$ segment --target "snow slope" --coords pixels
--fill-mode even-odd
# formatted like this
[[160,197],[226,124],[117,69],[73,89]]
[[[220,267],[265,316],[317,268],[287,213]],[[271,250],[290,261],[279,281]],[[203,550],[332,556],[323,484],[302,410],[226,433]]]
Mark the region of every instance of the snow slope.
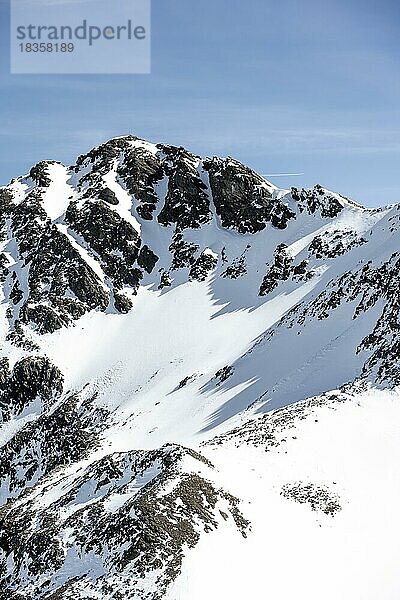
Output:
[[[400,551],[398,534],[400,526],[397,503],[400,487],[397,465],[400,455],[400,417],[398,393],[369,391],[336,408],[323,406],[291,431],[285,444],[266,453],[264,447],[241,445],[237,448],[230,443],[204,452],[216,465],[223,482],[236,495],[243,499],[243,510],[252,524],[252,531],[247,539],[238,538],[231,529],[223,535],[217,531],[202,539],[197,547],[188,554],[181,577],[173,585],[166,597],[170,600],[220,598],[272,597],[277,600],[285,600],[291,598],[372,600],[376,598],[395,600],[399,594],[399,579],[396,558]],[[299,482],[325,487],[340,498],[341,510],[333,517],[281,496],[282,486]]]

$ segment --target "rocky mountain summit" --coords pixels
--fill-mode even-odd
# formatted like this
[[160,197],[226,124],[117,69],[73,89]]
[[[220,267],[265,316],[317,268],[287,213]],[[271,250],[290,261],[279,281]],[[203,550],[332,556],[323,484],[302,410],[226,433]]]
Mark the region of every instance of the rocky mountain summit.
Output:
[[[0,599],[109,599],[160,600],[260,597],[267,594],[281,600],[292,598],[397,599],[400,587],[397,571],[387,559],[396,551],[400,523],[397,509],[399,441],[400,267],[400,204],[370,210],[317,184],[313,189],[281,190],[233,158],[201,158],[183,148],[127,137],[115,138],[79,157],[72,167],[45,160],[0,190],[0,338]],[[383,510],[391,519],[378,528]],[[329,590],[322,586],[335,571]],[[286,578],[287,565],[296,575]],[[374,548],[386,547],[379,556]]]

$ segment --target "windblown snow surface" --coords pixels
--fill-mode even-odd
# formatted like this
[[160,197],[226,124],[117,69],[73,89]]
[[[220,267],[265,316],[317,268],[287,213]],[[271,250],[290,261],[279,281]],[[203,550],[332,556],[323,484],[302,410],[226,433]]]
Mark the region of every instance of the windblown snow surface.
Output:
[[[319,187],[311,191],[279,190],[231,159],[200,159],[183,150],[120,137],[94,151],[69,168],[51,162],[31,174],[3,188],[13,208],[4,210],[1,334],[4,375],[0,375],[3,418],[0,435],[2,445],[0,535],[0,598],[177,600],[269,598],[276,600],[398,600],[400,594],[398,559],[400,555],[400,439],[398,274],[400,207],[369,210]],[[129,247],[120,241],[100,247],[79,214],[97,203],[106,206],[106,219],[129,225]],[[87,301],[48,251],[53,233],[61,248],[68,244],[76,281],[89,276],[93,298]],[[126,264],[132,246],[149,248],[158,261],[150,271],[139,258],[128,267],[143,268],[139,285],[135,286],[119,265],[110,267],[110,255]],[[32,190],[36,190],[36,210],[35,250],[26,249],[26,233],[18,229],[19,207],[33,203]],[[260,193],[264,194],[249,219],[258,225],[243,232],[232,216]],[[180,217],[191,211],[192,186],[206,203],[205,218],[188,226]],[[289,216],[283,223],[266,218],[260,227],[258,213],[268,200]],[[33,259],[45,234],[49,236],[41,252],[49,270],[40,279]],[[155,204],[149,219],[140,209],[144,189]],[[37,318],[32,306],[46,306],[56,325]],[[32,398],[26,390],[35,376],[41,381]],[[161,168],[154,178],[143,183],[140,173]],[[132,305],[118,311],[117,299],[122,293]],[[227,203],[242,193],[237,210],[226,210]],[[176,201],[167,218],[163,216],[169,196]],[[19,366],[25,360],[35,361],[24,373]],[[99,193],[106,188],[110,203],[104,203]],[[135,168],[136,188],[128,178]],[[220,176],[225,192],[215,183]],[[183,242],[186,253],[175,250]],[[73,313],[70,300],[80,308]]]

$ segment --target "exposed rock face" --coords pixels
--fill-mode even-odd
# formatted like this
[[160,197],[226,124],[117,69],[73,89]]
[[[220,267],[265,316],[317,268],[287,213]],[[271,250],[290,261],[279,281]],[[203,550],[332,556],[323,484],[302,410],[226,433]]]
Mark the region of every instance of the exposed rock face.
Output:
[[246,251],[252,246],[247,245],[241,256],[235,258],[222,274],[221,276],[233,279],[237,279],[243,276],[247,273],[246,262]]
[[201,281],[205,281],[206,279],[216,266],[218,261],[218,257],[209,249],[205,249],[202,253],[192,265],[189,274],[189,279]]
[[343,231],[337,230],[330,232],[326,232],[315,237],[309,247],[309,252],[318,259],[325,258],[335,258],[346,253],[354,247],[358,245],[361,245],[368,242],[363,238],[358,238],[354,231]]
[[255,233],[264,229],[268,222],[280,229],[284,229],[287,225],[288,220],[296,216],[289,208],[279,201],[273,201],[271,190],[262,177],[233,159],[222,159],[214,158],[205,162],[204,167],[208,172],[214,203],[218,214],[224,227],[237,229],[240,233]]
[[168,272],[164,271],[161,273],[160,282],[158,288],[160,290],[161,290],[166,287],[170,287],[172,285],[172,281],[170,276]]
[[164,170],[160,158],[143,148],[135,148],[125,153],[117,172],[126,186],[131,195],[137,199],[139,204],[136,209],[138,215],[145,220],[152,220],[153,214],[157,207],[159,201],[156,190],[157,185],[164,177]]
[[[61,327],[70,323],[71,319],[78,319],[87,311],[95,309],[104,310],[108,304],[108,296],[93,270],[82,258],[80,254],[71,244],[68,238],[54,226],[50,225],[41,235],[37,245],[37,254],[32,256],[29,266],[28,282],[29,286],[29,295],[21,306],[19,314],[21,321],[28,324],[33,323],[40,333],[52,332]],[[23,295],[20,300],[24,299]]]
[[114,205],[118,205],[119,202],[117,198],[115,193],[111,190],[109,188],[105,187],[100,191],[98,196],[99,200],[101,200],[109,204]]
[[233,367],[228,365],[224,367],[216,372],[215,377],[218,381],[218,385],[228,380],[232,376],[234,372],[234,368]]
[[173,235],[171,244],[168,249],[172,253],[173,257],[171,264],[171,270],[177,270],[183,268],[190,268],[194,263],[196,254],[199,249],[198,245],[186,241],[182,233],[178,232]]
[[63,389],[63,376],[59,369],[53,365],[47,358],[31,356],[29,356],[16,363],[10,372],[7,359],[3,358],[0,363],[0,405],[2,409],[2,421],[9,420],[11,414],[18,415],[33,402],[38,399],[42,404],[43,410],[47,410],[61,394]]
[[245,275],[247,271],[246,266],[244,255],[239,258],[234,260],[231,265],[229,265],[222,275],[222,277],[228,277],[226,278],[236,279]]
[[7,499],[18,498],[28,489],[32,487],[44,477],[59,468],[78,461],[86,457],[95,450],[98,444],[98,435],[101,423],[105,418],[105,412],[92,409],[90,401],[82,402],[78,396],[72,396],[66,398],[53,412],[47,410],[37,419],[27,424],[8,442],[0,450],[0,476],[2,481],[1,496],[1,503],[5,504]]
[[[4,507],[2,515],[0,544],[5,588],[9,594],[20,593],[22,597],[46,598],[65,582],[71,560],[79,554],[80,558],[73,577],[62,586],[62,598],[71,598],[76,595],[97,593],[106,599],[123,587],[126,595],[137,595],[142,589],[143,597],[155,600],[162,597],[168,586],[180,573],[185,547],[193,548],[202,533],[214,530],[226,519],[231,519],[244,537],[250,527],[237,508],[238,500],[212,484],[202,475],[185,470],[181,463],[198,465],[203,473],[212,472],[212,466],[199,454],[178,446],[169,446],[156,451],[115,454],[102,458],[76,475],[66,494],[55,496],[49,505],[42,504],[34,493],[24,499],[25,511]],[[98,556],[98,577],[94,581],[90,565],[91,557]],[[56,481],[55,477],[44,481],[41,486],[44,496]],[[75,506],[79,497],[83,508]],[[13,564],[12,574],[7,565]],[[103,574],[110,570],[111,577]]]
[[43,161],[32,167],[29,173],[29,177],[40,187],[49,187],[51,183],[51,179],[48,172],[48,162]]
[[267,294],[277,287],[279,281],[285,281],[290,277],[292,270],[293,259],[287,252],[287,246],[284,244],[280,244],[277,248],[274,255],[274,262],[264,278],[260,290],[260,295],[262,296]]
[[201,159],[189,153],[182,148],[176,148],[168,146],[161,146],[166,157],[164,164],[164,170],[168,177],[168,189],[163,207],[158,217],[158,221],[163,225],[175,224],[178,230],[189,228],[195,229],[208,222],[211,216],[208,196],[206,192],[206,186],[201,179],[197,169]]
[[138,233],[129,222],[120,217],[118,213],[112,210],[102,201],[96,202],[86,201],[81,208],[72,203],[68,209],[65,216],[67,222],[83,238],[86,243],[99,258],[104,272],[112,281],[115,289],[119,290],[125,285],[137,289],[142,275],[141,271],[134,265],[139,255],[140,243],[140,238]]
[[139,266],[144,269],[147,273],[151,274],[155,267],[159,259],[159,257],[145,244],[141,249],[137,261]]
[[77,185],[78,191],[85,192],[85,197],[93,197],[99,194],[104,187],[104,183],[103,176],[110,172],[122,156],[130,150],[130,142],[136,139],[132,135],[125,138],[117,138],[109,141],[95,148],[88,153],[84,155],[79,156],[75,164],[69,170],[77,174]]
[[68,237],[47,219],[46,214],[41,206],[41,197],[33,191],[24,201],[17,205],[7,203],[7,211],[9,215],[11,233],[17,245],[19,268],[8,265],[9,292],[10,306],[9,315],[11,323],[20,322],[32,324],[42,333],[55,330],[95,308],[105,309],[108,303],[108,296],[95,273],[71,243]]
[[298,203],[300,210],[306,210],[311,214],[319,212],[322,218],[332,218],[337,217],[343,208],[343,204],[339,201],[338,197],[325,192],[323,188],[319,185],[317,185],[311,190],[292,188],[291,193],[293,199]]
[[276,249],[274,255],[274,261],[263,279],[259,292],[260,296],[264,296],[270,293],[277,288],[280,282],[288,281],[291,278],[295,278],[298,280],[305,280],[312,278],[313,274],[311,271],[307,271],[309,261],[305,259],[298,264],[294,264],[294,258],[288,253],[286,244],[280,244]]

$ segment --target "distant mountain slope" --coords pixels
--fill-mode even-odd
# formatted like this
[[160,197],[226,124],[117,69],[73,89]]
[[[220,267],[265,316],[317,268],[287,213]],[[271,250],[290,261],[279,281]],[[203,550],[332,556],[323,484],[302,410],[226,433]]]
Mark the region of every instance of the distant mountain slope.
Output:
[[400,487],[396,464],[400,456],[399,405],[400,205],[370,210],[317,185],[311,190],[281,190],[233,158],[199,158],[186,150],[129,136],[112,140],[79,157],[70,168],[47,160],[0,190],[0,271],[2,302],[0,306],[0,504],[0,599],[179,599],[263,597],[313,599],[325,598],[398,600],[400,585],[395,560],[399,530],[395,503]]

